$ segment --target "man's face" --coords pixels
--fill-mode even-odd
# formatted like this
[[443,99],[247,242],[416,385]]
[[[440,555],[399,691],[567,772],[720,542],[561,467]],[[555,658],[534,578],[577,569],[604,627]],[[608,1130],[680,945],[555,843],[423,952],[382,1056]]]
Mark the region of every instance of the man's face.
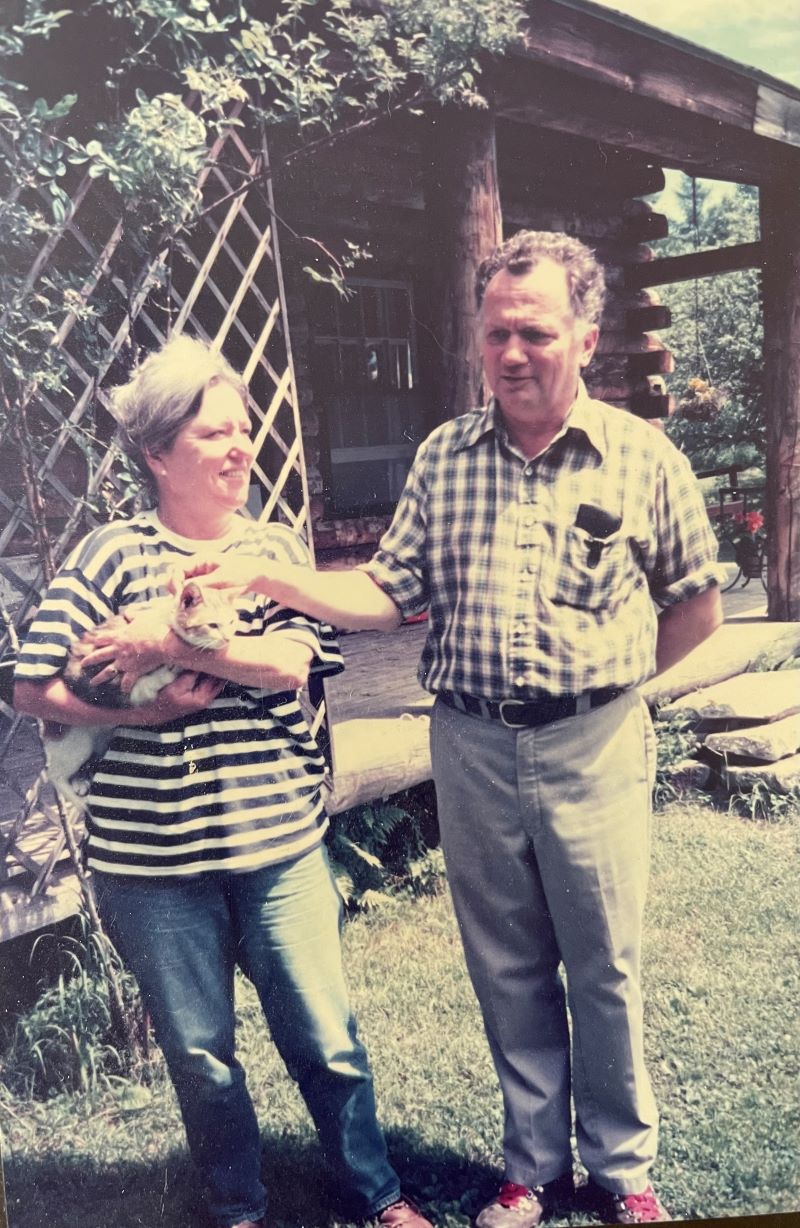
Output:
[[528,273],[516,276],[503,269],[493,277],[486,288],[481,314],[481,345],[485,377],[508,422],[543,426],[564,420],[575,398],[580,371],[591,359],[598,338],[598,327],[574,318],[570,305],[565,268],[550,259],[542,259]]

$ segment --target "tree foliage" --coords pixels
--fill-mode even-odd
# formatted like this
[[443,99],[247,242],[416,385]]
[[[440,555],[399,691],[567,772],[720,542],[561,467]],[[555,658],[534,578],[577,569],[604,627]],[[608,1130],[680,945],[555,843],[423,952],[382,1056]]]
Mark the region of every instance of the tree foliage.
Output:
[[[677,410],[666,427],[673,440],[689,455],[696,470],[721,467],[725,465],[763,466],[766,440],[763,407],[762,327],[759,272],[752,269],[665,288],[661,295],[672,311],[673,321],[668,340],[677,364],[670,388],[677,401]],[[679,217],[672,222],[670,239],[665,243],[665,254],[745,243],[758,238],[758,194],[755,188],[739,185],[729,194],[711,197],[708,188],[687,180],[679,195]]]
[[[108,441],[109,427],[92,410],[71,415],[78,391],[70,370],[105,371],[104,322],[119,335],[120,292],[126,312],[170,277],[170,254],[203,213],[197,176],[213,161],[223,130],[237,124],[248,142],[279,134],[283,161],[294,161],[402,110],[446,104],[486,105],[479,88],[482,64],[520,38],[522,7],[493,0],[387,0],[379,6],[356,0],[76,0],[69,10],[47,0],[11,0],[0,19],[0,445],[4,458],[3,487],[21,485],[26,509],[25,551],[33,545],[47,579],[56,565],[43,482],[46,461],[57,439],[59,452],[67,435],[74,454],[82,455],[91,470],[99,439]],[[120,222],[109,256],[62,241],[86,178],[106,215]],[[93,496],[92,512],[105,518],[136,492],[119,462],[114,483]],[[264,188],[240,167],[222,165],[233,184],[231,195]],[[344,267],[354,259],[353,251],[312,275],[342,287]]]
[[[222,126],[244,122],[232,114],[231,105],[248,99],[248,124],[282,134],[286,160],[312,155],[317,148],[401,110],[448,103],[481,106],[480,73],[486,57],[500,53],[519,37],[522,12],[516,5],[488,0],[388,0],[379,7],[346,0],[78,0],[71,10],[41,0],[12,0],[10,16],[0,19],[0,302],[0,428],[11,425],[33,475],[39,442],[18,412],[37,388],[62,396],[65,416],[69,408],[68,368],[59,346],[59,329],[83,322],[88,365],[94,359],[92,319],[103,313],[102,286],[85,289],[93,258],[60,268],[57,261],[44,262],[41,276],[31,276],[40,250],[56,240],[69,214],[76,183],[84,173],[102,182],[124,226],[109,274],[131,287],[141,263],[191,226],[201,205],[196,179]],[[250,187],[244,178],[233,191]]]

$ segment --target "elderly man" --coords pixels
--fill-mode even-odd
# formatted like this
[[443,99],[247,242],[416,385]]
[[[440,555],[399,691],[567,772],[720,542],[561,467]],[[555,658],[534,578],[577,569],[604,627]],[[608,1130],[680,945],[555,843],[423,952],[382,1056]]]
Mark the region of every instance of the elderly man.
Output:
[[657,1142],[657,1112],[644,1064],[640,948],[649,856],[650,803],[655,753],[652,727],[636,685],[682,658],[721,622],[715,540],[688,464],[663,434],[629,414],[589,398],[580,377],[596,348],[604,291],[602,271],[588,248],[566,235],[522,231],[497,249],[480,267],[477,284],[485,377],[493,396],[488,405],[443,424],[421,445],[394,519],[372,561],[357,571],[325,574],[277,567],[254,575],[244,562],[219,566],[216,584],[246,583],[312,615],[353,628],[397,626],[402,616],[430,610],[419,679],[437,697],[432,716],[432,760],[448,876],[471,976],[505,1100],[504,1179],[499,1192],[477,1217],[478,1228],[530,1228],[573,1191],[570,1096],[574,1098],[578,1152],[589,1174],[590,1202],[607,1222],[636,1223],[668,1218],[648,1181]]

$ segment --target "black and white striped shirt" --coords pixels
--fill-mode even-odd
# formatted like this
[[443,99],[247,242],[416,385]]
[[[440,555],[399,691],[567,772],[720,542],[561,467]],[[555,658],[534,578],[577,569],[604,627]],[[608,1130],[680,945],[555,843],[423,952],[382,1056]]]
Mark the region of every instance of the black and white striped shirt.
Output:
[[[328,824],[319,791],[326,766],[293,692],[274,693],[229,682],[205,712],[178,718],[156,727],[118,727],[92,782],[88,803],[88,864],[97,870],[128,875],[183,875],[218,870],[247,870],[299,857],[319,844]],[[165,595],[169,573],[201,545],[168,531],[152,511],[94,530],[74,550],[49,587],[21,651],[16,673],[17,679],[41,683],[61,673],[71,641],[124,607]],[[313,673],[337,673],[344,667],[334,634],[329,627],[252,593],[236,600],[239,617],[237,635],[288,635],[307,643],[314,651]],[[271,524],[265,527],[237,516],[230,534],[214,543],[215,550],[302,564],[309,560],[305,544],[287,527]]]

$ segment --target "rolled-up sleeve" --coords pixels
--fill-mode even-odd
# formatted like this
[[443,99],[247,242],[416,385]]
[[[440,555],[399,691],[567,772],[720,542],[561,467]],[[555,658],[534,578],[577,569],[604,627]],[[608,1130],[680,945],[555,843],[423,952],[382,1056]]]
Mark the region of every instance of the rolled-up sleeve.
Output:
[[655,527],[657,546],[654,564],[648,573],[651,595],[660,606],[670,606],[689,599],[714,586],[723,583],[726,570],[717,562],[718,542],[711,526],[699,486],[686,457],[671,445],[665,452],[659,472],[655,497]]
[[406,618],[420,613],[427,608],[429,601],[429,583],[427,563],[427,523],[426,444],[422,444],[417,454],[390,526],[381,539],[377,551],[371,560],[360,567],[389,595]]
[[51,582],[32,622],[19,654],[15,670],[15,681],[45,682],[62,673],[67,661],[71,643],[115,613],[115,608],[107,591],[113,580],[115,557],[105,558],[99,566],[93,549],[96,536],[94,532],[77,546]]

